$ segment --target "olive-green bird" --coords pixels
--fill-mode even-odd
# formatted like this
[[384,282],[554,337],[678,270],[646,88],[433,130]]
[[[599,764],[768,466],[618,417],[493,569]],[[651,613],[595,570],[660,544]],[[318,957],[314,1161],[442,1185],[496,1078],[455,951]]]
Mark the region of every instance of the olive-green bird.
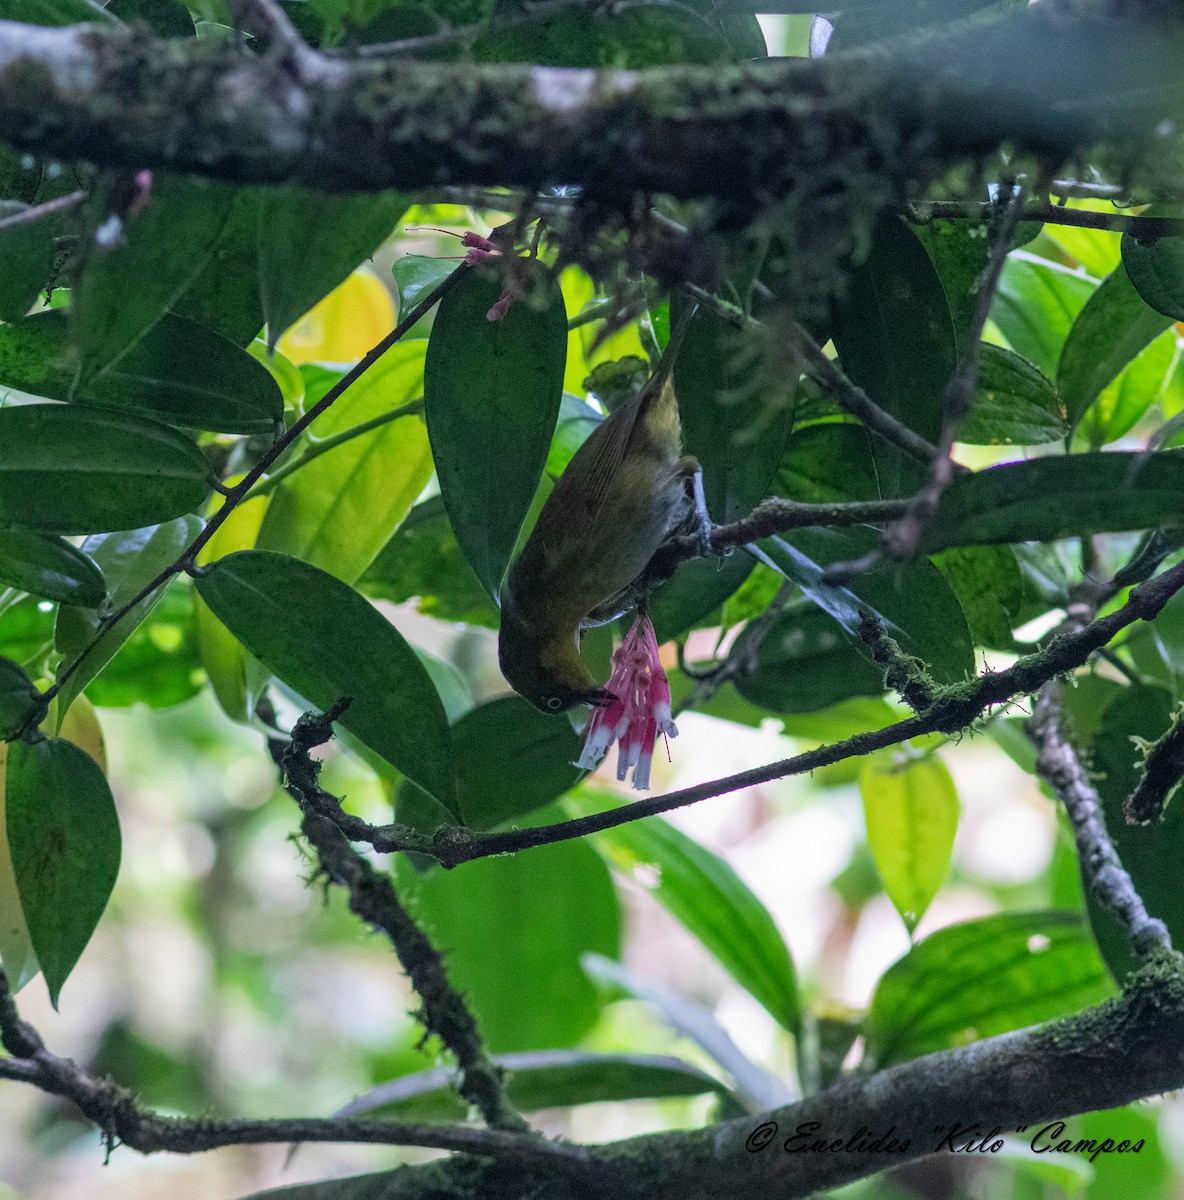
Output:
[[654,563],[655,554],[673,536],[699,527],[701,538],[709,545],[710,524],[703,506],[697,459],[683,454],[679,414],[671,377],[673,363],[693,310],[680,320],[658,368],[638,394],[620,406],[598,426],[573,457],[551,493],[523,550],[511,567],[501,593],[499,656],[502,672],[515,690],[542,711],[556,713],[580,703],[603,704],[612,696],[589,676],[579,657],[580,629],[604,623],[635,607],[650,589],[671,574]]

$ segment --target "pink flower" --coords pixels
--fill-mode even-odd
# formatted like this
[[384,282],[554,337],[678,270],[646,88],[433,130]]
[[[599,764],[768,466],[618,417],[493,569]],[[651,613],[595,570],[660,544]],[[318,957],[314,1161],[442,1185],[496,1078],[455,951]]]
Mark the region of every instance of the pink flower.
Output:
[[506,286],[496,302],[488,311],[486,315],[488,321],[500,321],[504,319],[515,299],[515,293],[512,287]]
[[657,641],[652,623],[647,616],[640,614],[622,644],[613,655],[613,671],[607,687],[614,697],[606,706],[596,709],[587,727],[585,746],[576,766],[591,770],[597,766],[615,741],[619,741],[617,778],[623,781],[633,769],[633,788],[648,791],[653,751],[657,736],[674,737],[678,732],[672,717],[670,688],[660,661]]

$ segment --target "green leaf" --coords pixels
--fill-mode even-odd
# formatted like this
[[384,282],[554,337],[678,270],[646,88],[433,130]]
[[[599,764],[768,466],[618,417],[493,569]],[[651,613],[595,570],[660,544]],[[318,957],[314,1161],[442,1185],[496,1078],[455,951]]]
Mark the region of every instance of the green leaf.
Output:
[[889,40],[930,27],[973,17],[980,21],[999,16],[1016,7],[1016,0],[877,0],[873,4],[861,3],[857,2],[835,5],[842,10],[834,19],[834,32],[826,50],[829,54],[876,42]]
[[1006,261],[991,311],[991,316],[1013,351],[1036,366],[1047,378],[1055,377],[1063,345],[1075,319],[1097,286],[1093,279],[1028,253],[1012,253]]
[[869,846],[885,890],[912,934],[948,874],[961,809],[952,778],[943,763],[934,756],[901,763],[895,753],[887,752],[866,759],[859,775]]
[[[80,380],[84,383],[119,360],[159,320],[195,278],[225,224],[230,204],[230,189],[193,177],[154,173],[146,200],[136,216],[124,218],[117,242],[100,245],[91,233],[87,255],[71,297],[74,334],[80,354]],[[127,205],[119,191],[128,185],[122,177],[111,177],[108,186],[97,189],[87,207],[88,227],[103,228],[113,212],[122,212]]]
[[1014,552],[1008,547],[993,546],[951,548],[936,556],[933,561],[953,590],[963,611],[974,644],[992,649],[1009,650],[1014,649],[1013,626],[1019,622],[1024,596],[1024,584]]
[[944,928],[920,942],[886,972],[878,984],[865,1027],[868,1057],[879,1067],[1079,1011],[1114,994],[1083,920],[1077,913],[1045,911],[1001,914]]
[[458,621],[494,629],[499,625],[498,611],[463,556],[439,496],[435,496],[416,505],[364,574],[358,586],[367,595],[400,604],[415,597],[419,611],[444,621]]
[[[1131,283],[1148,306],[1174,321],[1184,321],[1184,236],[1163,237],[1149,242],[1142,242],[1129,235],[1124,235],[1121,242],[1122,262]],[[1144,215],[1157,215],[1154,208]]]
[[269,346],[273,348],[285,331],[347,277],[385,241],[408,206],[407,198],[391,191],[374,195],[333,195],[294,186],[267,189],[260,196],[257,225],[259,284]]
[[[855,640],[831,616],[808,601],[788,609],[763,635],[751,669],[742,671],[733,679],[738,692],[747,700],[772,713],[814,712],[853,696],[880,696],[886,690],[882,671],[862,654]],[[743,654],[747,630],[742,632],[732,653]]]
[[231,204],[221,231],[210,247],[203,262],[184,290],[173,302],[172,311],[226,337],[239,346],[247,346],[263,328],[264,319],[259,280],[259,210],[267,189],[252,187],[231,188]]
[[958,431],[958,440],[963,443],[990,445],[1034,445],[1062,439],[1069,431],[1061,401],[1055,388],[1032,364],[1003,348],[984,343],[981,348],[976,381],[976,392],[972,411]]
[[1081,423],[1081,429],[1094,449],[1117,440],[1129,432],[1153,404],[1162,397],[1176,364],[1177,350],[1175,332],[1169,329],[1146,346],[1097,397],[1087,410]]
[[54,607],[29,595],[20,601],[5,608],[0,623],[0,654],[20,663],[36,678],[46,674],[45,661],[53,645]]
[[708,511],[717,524],[729,523],[747,515],[767,495],[785,449],[792,424],[784,415],[792,408],[797,372],[785,373],[782,394],[769,394],[770,388],[761,386],[763,369],[758,356],[741,357],[744,343],[721,318],[701,309],[693,318],[675,363],[673,376],[686,452],[700,460]]
[[648,600],[648,610],[660,643],[675,637],[703,621],[736,593],[751,573],[756,563],[746,554],[735,554],[721,561],[711,557],[693,559],[681,564],[673,578],[657,590]]
[[0,741],[6,741],[16,736],[37,717],[38,712],[43,706],[39,693],[26,672],[19,664],[5,657],[0,657]]
[[189,581],[182,578],[164,590],[159,603],[130,634],[109,663],[87,686],[86,695],[98,707],[126,707],[139,703],[155,708],[165,708],[180,704],[198,694],[204,685],[193,618],[193,601]]
[[180,0],[110,0],[105,9],[126,23],[141,21],[147,23],[154,33],[162,37],[193,37],[195,32],[193,18]]
[[878,535],[866,528],[837,530],[811,529],[767,539],[760,543],[778,568],[851,635],[857,638],[862,609],[870,611],[905,652],[921,658],[939,683],[959,683],[975,670],[973,647],[963,614],[955,596],[939,572],[927,559],[919,558],[905,564],[887,564],[856,576],[847,587],[831,585],[822,581],[823,567],[861,557],[878,543]]
[[210,465],[193,442],[167,426],[125,415],[56,404],[33,404],[0,409],[0,527],[69,534],[133,528],[179,516],[199,506],[209,493]]
[[[672,1056],[619,1053],[597,1054],[578,1051],[546,1050],[496,1056],[495,1061],[506,1073],[505,1084],[509,1102],[521,1113],[590,1103],[701,1095],[708,1092],[728,1096],[728,1086],[690,1064]],[[467,1106],[456,1090],[456,1070],[440,1067],[384,1082],[337,1111],[335,1117],[355,1117],[380,1110],[387,1117],[408,1120],[463,1120]]]
[[25,392],[55,400],[70,399],[100,408],[118,410],[186,427],[231,433],[273,433],[283,413],[282,394],[266,368],[226,338],[176,315],[166,315],[119,359],[118,363],[75,389],[74,374],[67,365],[70,345],[69,317],[65,309],[39,313],[0,328],[0,381]]
[[485,316],[502,292],[501,278],[472,270],[449,292],[439,306],[428,347],[424,378],[424,393],[428,430],[444,503],[462,551],[488,593],[495,597],[545,464],[560,405],[567,344],[566,316],[560,289],[541,268],[535,273],[537,295],[514,303],[502,321],[489,321]]
[[[801,1011],[795,970],[786,945],[770,913],[729,864],[659,817],[621,825],[594,835],[591,840],[598,852],[626,878],[646,881],[652,872],[654,878],[646,885],[653,895],[781,1025],[795,1035],[799,1032]],[[564,803],[578,816],[619,806],[620,799],[609,794],[584,790]]]
[[[193,593],[194,619],[200,660],[219,705],[233,721],[250,722],[258,696],[252,684],[252,675],[265,674],[262,668],[254,671],[241,644],[214,615],[195,589]],[[197,566],[204,566],[231,553],[253,548],[269,502],[268,496],[258,496],[236,506],[198,554]],[[226,482],[232,487],[242,479],[236,475]],[[226,502],[220,497],[218,506]]]
[[[113,611],[130,601],[142,588],[176,560],[202,529],[201,519],[191,515],[156,526],[91,536],[83,544],[83,549],[101,568],[110,588]],[[162,598],[163,590],[159,589],[142,601],[105,634],[64,684],[58,698],[59,719],[64,716],[72,701],[104,667]],[[59,608],[55,629],[55,642],[67,665],[79,655],[98,631],[102,619],[95,609],[64,606]]]
[[1098,533],[1136,530],[1180,522],[1184,515],[1184,452],[1168,451],[1152,454],[1115,452],[1078,454],[1007,464],[957,478],[944,494],[940,508],[925,538],[928,551],[950,546],[1049,540]]
[[[5,266],[0,275],[0,320],[13,321],[25,315],[47,283],[52,269],[55,230],[53,221],[44,218],[0,229],[0,260]],[[0,200],[0,221],[26,210],[28,206],[16,201]]]
[[106,585],[101,571],[89,557],[63,538],[14,530],[0,530],[0,582],[7,585],[46,599],[93,608],[101,604],[106,595]]
[[418,302],[457,268],[457,263],[452,260],[416,255],[403,255],[395,260],[392,266],[392,274],[398,294],[398,311],[401,316],[411,311]]
[[25,920],[12,863],[7,831],[6,768],[9,745],[0,740],[0,957],[11,991],[17,992],[38,973],[39,968]]
[[591,1028],[600,1010],[596,990],[580,966],[580,955],[590,951],[617,957],[621,933],[618,901],[606,867],[594,851],[581,841],[544,846],[527,854],[474,860],[450,871],[418,876],[400,860],[397,868],[400,891],[415,897],[416,910],[435,946],[443,952],[450,982],[467,996],[486,1047],[495,1052],[564,1047],[577,1043]]
[[31,941],[55,1009],[62,986],[84,950],[104,910],[118,872],[121,851],[120,826],[112,795],[101,768],[83,751],[66,740],[45,740],[35,743],[17,742],[9,746],[6,785],[6,826],[16,882]]
[[31,203],[36,196],[41,183],[43,170],[41,162],[32,155],[20,151],[6,143],[0,142],[0,198],[16,200],[25,203]]
[[352,697],[352,703],[339,722],[345,729],[427,791],[459,820],[450,736],[443,707],[423,665],[400,633],[354,590],[331,575],[297,559],[270,552],[248,550],[232,554],[211,564],[197,580],[197,591],[212,611],[257,659],[319,709],[325,711],[343,696]]
[[[275,490],[258,536],[257,548],[283,552],[303,559],[351,584],[364,572],[404,519],[433,472],[431,454],[423,418],[418,412],[389,421],[333,447],[285,478]],[[315,437],[304,438],[291,453],[296,460],[309,447],[404,407],[421,396],[425,341],[395,344],[317,420]],[[307,405],[316,404],[328,387],[308,387]]]
[[[940,279],[923,245],[902,218],[881,218],[874,229],[868,258],[849,276],[846,301],[836,309],[832,337],[845,373],[881,408],[930,441],[937,441],[941,427],[943,394],[958,360],[954,325]],[[883,454],[875,447],[876,462],[882,463],[881,480],[885,495],[898,495],[910,490],[917,474],[912,465],[901,462],[898,452]]]
[[94,22],[112,19],[97,0],[16,0],[4,11],[4,18],[32,25],[60,26],[83,22]]
[[1151,342],[1167,329],[1171,319],[1148,307],[1131,283],[1121,265],[1101,283],[1075,319],[1061,351],[1056,374],[1056,384],[1070,423],[1075,425],[1106,386]]
[[[465,826],[483,831],[540,809],[573,787],[583,773],[573,765],[580,752],[581,740],[568,722],[541,713],[516,695],[496,698],[466,712],[451,728],[452,755],[456,770],[458,807]],[[401,808],[413,798],[400,795]]]
[[778,470],[776,494],[806,503],[826,503],[839,501],[879,499],[881,495],[871,437],[862,425],[829,423],[795,429]]

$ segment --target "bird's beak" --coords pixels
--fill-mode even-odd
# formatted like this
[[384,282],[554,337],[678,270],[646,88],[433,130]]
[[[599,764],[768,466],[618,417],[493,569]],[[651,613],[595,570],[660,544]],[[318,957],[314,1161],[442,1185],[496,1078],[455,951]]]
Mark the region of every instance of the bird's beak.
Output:
[[606,707],[617,699],[614,693],[604,688],[592,689],[584,693],[581,698],[584,702],[598,708]]

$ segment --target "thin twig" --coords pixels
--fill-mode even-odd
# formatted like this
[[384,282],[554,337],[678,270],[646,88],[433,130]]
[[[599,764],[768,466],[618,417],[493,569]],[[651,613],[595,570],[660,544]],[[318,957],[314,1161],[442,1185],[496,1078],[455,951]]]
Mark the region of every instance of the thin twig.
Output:
[[1061,682],[1052,679],[1041,689],[1033,714],[1024,726],[1038,749],[1036,770],[1063,803],[1075,833],[1078,856],[1086,882],[1098,900],[1120,919],[1132,948],[1143,960],[1160,950],[1171,950],[1171,937],[1164,922],[1150,915],[1128,872],[1124,869],[1108,832],[1100,798],[1072,743],[1064,737],[1061,727]]
[[[1167,236],[1178,236],[1184,234],[1184,218],[1133,216],[1117,213],[1104,213],[1080,209],[1072,209],[1049,203],[1028,203],[1020,212],[1018,220],[1128,234],[1142,241],[1150,241]],[[960,220],[965,219],[982,221],[989,218],[994,207],[991,203],[955,201],[930,201],[917,206],[917,215],[922,219]]]
[[673,715],[677,716],[688,709],[705,703],[727,682],[740,673],[754,670],[761,645],[781,616],[784,609],[797,590],[796,584],[785,579],[764,611],[746,624],[723,659],[711,669],[697,674],[695,687],[675,707]]
[[686,806],[736,790],[811,771],[932,733],[956,734],[968,728],[988,710],[1039,690],[1050,680],[1084,665],[1092,655],[1135,621],[1151,621],[1184,584],[1184,564],[1179,564],[1132,590],[1124,606],[1077,629],[1054,637],[1046,647],[1022,658],[1006,670],[983,674],[963,685],[936,689],[933,703],[925,712],[876,731],[868,732],[785,759],[661,796],[633,802],[609,811],[554,824],[482,834],[460,827],[445,827],[431,837],[399,825],[377,827],[342,811],[338,800],[324,791],[316,798],[319,812],[329,818],[350,840],[366,842],[383,853],[409,851],[430,854],[448,868],[491,855],[514,852],[573,839]]
[[436,1035],[456,1058],[460,1072],[458,1088],[465,1100],[479,1108],[489,1127],[517,1132],[527,1131],[529,1126],[509,1101],[502,1080],[502,1072],[489,1056],[478,1033],[476,1022],[460,994],[451,986],[438,952],[406,911],[387,876],[374,870],[352,847],[339,826],[320,812],[315,801],[306,801],[304,796],[321,791],[317,784],[319,765],[311,758],[310,751],[330,740],[333,725],[350,703],[342,699],[321,717],[302,716],[294,727],[290,744],[283,748],[281,761],[287,788],[301,806],[304,817],[302,829],[330,879],[348,889],[350,910],[388,936],[413,988],[423,1003],[421,1019],[427,1031]]
[[0,1059],[0,1077],[29,1083],[46,1093],[70,1100],[103,1134],[109,1147],[119,1142],[139,1152],[197,1153],[232,1145],[299,1142],[331,1142],[413,1146],[465,1152],[493,1158],[537,1163],[540,1171],[557,1162],[579,1166],[588,1154],[582,1147],[551,1142],[530,1135],[463,1125],[340,1118],[215,1119],[166,1116],[140,1106],[129,1091],[85,1071],[72,1061],[49,1052],[37,1031],[19,1016],[5,973],[0,969],[0,1040],[12,1058]]
[[930,463],[926,482],[911,499],[906,513],[886,530],[880,546],[862,558],[851,562],[834,564],[826,570],[827,581],[841,583],[873,568],[886,556],[899,561],[911,558],[916,554],[946,489],[954,479],[956,468],[952,455],[960,428],[973,409],[983,334],[1023,203],[1023,189],[1007,182],[1007,196],[994,208],[988,261],[979,285],[972,324],[966,333],[962,356],[944,391],[942,425],[936,456]]
[[[937,448],[876,404],[829,359],[801,325],[791,319],[787,327],[795,352],[807,374],[848,413],[863,422],[871,432],[917,461],[928,464],[937,456]],[[738,328],[765,333],[766,329],[762,322],[745,314],[740,308],[694,284],[684,284],[682,290],[714,313]]]
[[463,264],[442,280],[354,367],[311,408],[285,431],[233,489],[219,509],[211,515],[203,529],[175,561],[161,571],[128,601],[100,623],[90,640],[79,653],[59,674],[55,682],[42,696],[46,702],[53,698],[107,633],[130,611],[179,573],[193,570],[199,553],[238,505],[243,502],[271,465],[292,445],[294,441],[421,319],[457,282],[468,268]]
[[28,207],[19,212],[0,219],[0,232],[15,227],[35,222],[53,214],[71,209],[83,201],[89,194],[84,190],[79,190],[34,206]]
[[285,478],[332,449],[394,421],[409,416],[422,416],[424,411],[422,398],[383,413],[324,439],[309,444],[299,456],[282,465],[258,482],[243,499],[244,502],[269,493]]

